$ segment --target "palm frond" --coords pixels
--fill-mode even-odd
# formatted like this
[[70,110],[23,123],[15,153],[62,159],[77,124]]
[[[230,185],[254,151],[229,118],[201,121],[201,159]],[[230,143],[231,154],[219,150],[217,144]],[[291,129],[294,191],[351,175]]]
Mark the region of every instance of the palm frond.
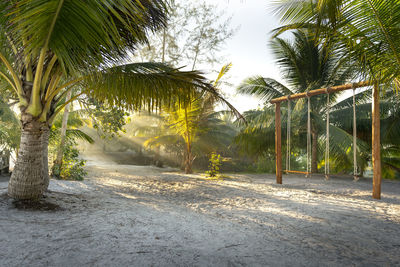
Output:
[[66,133],[67,138],[71,138],[85,141],[91,144],[92,144],[95,142],[93,138],[81,130],[79,129],[68,129],[67,128]]
[[200,72],[194,71],[182,71],[160,63],[133,63],[107,68],[88,76],[84,82],[89,95],[101,100],[107,100],[110,104],[120,106],[134,110],[148,109],[150,110],[159,109],[162,105],[169,106],[175,102],[177,98],[180,105],[187,105],[197,92],[202,91],[209,92],[225,104],[239,117],[241,116],[239,112],[215,90],[201,74]]
[[3,2],[0,22],[9,32],[19,47],[24,47],[26,55],[36,56],[42,48],[52,50],[67,73],[82,69],[89,70],[97,67],[101,64],[108,64],[119,61],[125,57],[127,49],[134,49],[138,43],[147,42],[147,31],[154,31],[165,24],[166,16],[166,6],[163,1],[153,0],[83,1],[45,0],[22,0],[15,4],[13,0]]
[[240,84],[236,91],[241,94],[256,96],[264,102],[264,103],[268,103],[272,98],[280,97],[286,95],[294,93],[283,85],[277,81],[273,79],[269,78],[264,78],[260,76],[254,76],[249,78],[248,78]]

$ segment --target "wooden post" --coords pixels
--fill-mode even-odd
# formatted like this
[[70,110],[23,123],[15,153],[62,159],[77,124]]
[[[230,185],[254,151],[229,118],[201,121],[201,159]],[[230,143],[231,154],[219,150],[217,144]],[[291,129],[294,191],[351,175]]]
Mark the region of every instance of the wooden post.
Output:
[[282,184],[282,161],[281,140],[281,117],[280,104],[278,101],[275,105],[275,142],[276,162],[276,180],[277,184]]
[[373,177],[373,198],[377,199],[381,199],[381,164],[380,141],[380,115],[379,92],[379,88],[378,84],[375,84],[373,90],[372,114],[372,155]]

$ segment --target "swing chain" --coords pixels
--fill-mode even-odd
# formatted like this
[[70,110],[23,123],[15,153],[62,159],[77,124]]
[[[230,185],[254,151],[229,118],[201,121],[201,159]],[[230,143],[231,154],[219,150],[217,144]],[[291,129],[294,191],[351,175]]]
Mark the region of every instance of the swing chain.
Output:
[[326,117],[326,138],[325,157],[325,179],[328,180],[329,180],[330,172],[330,97],[329,88],[326,89],[327,98]]
[[358,181],[359,179],[358,173],[357,158],[357,132],[356,113],[356,102],[355,91],[356,89],[353,84],[353,175],[354,181]]
[[310,97],[307,90],[307,94],[306,94],[308,102],[307,121],[307,173],[306,177],[309,178],[311,177],[311,136],[311,108]]
[[288,105],[288,109],[287,128],[287,140],[286,147],[287,145],[286,154],[286,173],[291,170],[290,161],[291,149],[290,151],[291,143],[291,102],[288,95],[288,102],[287,100]]

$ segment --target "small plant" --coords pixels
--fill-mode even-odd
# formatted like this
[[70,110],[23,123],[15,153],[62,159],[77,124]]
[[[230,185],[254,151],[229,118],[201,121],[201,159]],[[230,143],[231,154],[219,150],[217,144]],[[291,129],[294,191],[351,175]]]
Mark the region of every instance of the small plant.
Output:
[[210,177],[216,177],[220,172],[221,160],[221,156],[218,154],[214,152],[213,152],[209,160],[209,170],[205,173]]
[[64,155],[62,164],[60,168],[53,168],[53,174],[57,179],[68,180],[75,180],[82,181],[87,173],[84,168],[86,161],[79,158],[79,151],[75,147],[76,144],[74,140],[68,140],[64,148]]

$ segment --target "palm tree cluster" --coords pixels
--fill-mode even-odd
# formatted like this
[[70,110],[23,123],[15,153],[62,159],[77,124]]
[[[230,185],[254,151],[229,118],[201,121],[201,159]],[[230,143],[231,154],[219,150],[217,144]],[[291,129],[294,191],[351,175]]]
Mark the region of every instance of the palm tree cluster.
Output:
[[[271,46],[276,57],[276,63],[282,72],[283,83],[267,77],[256,76],[246,79],[238,88],[239,93],[256,96],[264,101],[264,108],[245,112],[246,122],[239,120],[236,126],[220,112],[215,112],[217,100],[224,102],[238,118],[242,117],[222,96],[219,90],[221,79],[231,66],[224,66],[215,82],[210,82],[197,71],[184,71],[164,63],[166,41],[163,37],[162,62],[130,62],[130,57],[140,47],[148,44],[148,35],[166,27],[169,4],[162,0],[116,0],[86,1],[48,0],[10,0],[0,2],[0,147],[18,148],[18,157],[9,185],[9,196],[18,199],[39,199],[49,185],[48,152],[49,136],[54,139],[54,129],[62,129],[59,138],[61,149],[67,135],[73,135],[89,139],[84,133],[67,126],[69,120],[69,105],[78,99],[82,103],[95,103],[113,108],[119,119],[114,130],[122,128],[125,111],[148,110],[162,112],[152,117],[156,123],[134,131],[145,136],[147,147],[156,147],[156,154],[160,154],[161,147],[177,154],[187,174],[192,172],[192,164],[196,157],[214,152],[229,154],[226,148],[231,148],[234,137],[240,148],[254,159],[274,157],[274,110],[269,102],[273,98],[356,81],[368,81],[374,88],[356,92],[358,155],[357,167],[362,174],[371,160],[371,151],[383,148],[382,159],[386,177],[398,176],[400,172],[399,119],[399,99],[396,93],[399,86],[400,65],[400,0],[278,0],[274,2],[275,12],[284,25],[273,31]],[[348,172],[353,162],[352,151],[352,98],[345,94],[333,93],[329,95],[330,107],[330,135],[331,151],[329,161],[336,172]],[[327,95],[311,97],[311,172],[318,172],[324,162],[324,143],[327,138],[326,129]],[[308,109],[305,100],[289,101],[294,111],[291,115],[292,135],[291,157],[296,168],[304,164]],[[371,134],[371,116],[375,125],[381,123],[381,145]],[[20,123],[10,107],[17,104],[19,108]],[[222,31],[221,44],[233,31]],[[281,33],[292,32],[290,40],[282,38]],[[61,164],[62,148],[55,162]],[[283,107],[284,118],[288,118],[288,108]],[[15,131],[16,125],[20,125],[21,132]],[[197,51],[193,64],[193,70],[197,60]],[[374,108],[371,113],[371,101]]]
[[[207,92],[203,94],[199,93],[187,106],[181,106],[178,104],[163,108],[163,113],[157,116],[153,116],[157,123],[153,125],[148,125],[136,129],[137,134],[150,137],[144,142],[144,146],[148,148],[155,148],[158,156],[162,147],[172,154],[176,154],[177,158],[181,160],[182,169],[187,173],[193,173],[192,166],[195,159],[199,157],[203,157],[217,151],[229,155],[229,146],[232,142],[233,138],[236,134],[237,128],[232,124],[227,123],[224,119],[224,111],[216,112],[215,109],[218,99],[212,94]],[[227,64],[221,69],[217,78],[213,83],[214,88],[218,89],[222,83],[222,79],[231,68],[231,64]]]
[[[0,75],[13,99],[19,102],[22,133],[17,161],[9,185],[9,196],[19,199],[38,199],[47,188],[49,183],[47,150],[48,146],[49,129],[58,113],[69,103],[81,97],[89,96],[108,103],[130,109],[140,109],[145,108],[154,109],[177,99],[184,105],[198,90],[215,91],[197,71],[183,72],[164,64],[156,63],[125,63],[130,50],[132,53],[139,44],[146,43],[148,34],[165,26],[167,10],[167,6],[162,0],[129,0],[107,1],[25,0],[0,2]],[[69,101],[65,101],[66,94],[74,88],[74,92]]]
[[[392,92],[398,87],[399,67],[398,69],[400,1],[390,1],[370,0],[366,1],[352,0],[302,0],[298,1],[282,0],[275,2],[275,10],[284,25],[274,31],[272,46],[286,86],[272,79],[260,77],[250,77],[238,89],[241,93],[255,95],[265,101],[265,109],[247,113],[247,117],[250,122],[237,138],[247,152],[273,156],[274,143],[274,111],[269,103],[272,98],[360,80],[367,80],[374,84],[374,105],[381,114],[375,121],[381,121],[382,136],[381,140],[384,177],[392,177],[399,176],[399,166],[396,158],[399,146],[397,134],[399,129],[398,110],[398,96]],[[331,165],[338,172],[348,172],[353,162],[351,155],[352,145],[352,98],[347,95],[330,94],[331,123],[330,121]],[[372,140],[371,131],[371,91],[358,92],[357,99],[358,160],[356,164],[362,175],[371,159]],[[311,97],[312,172],[316,172],[324,162],[322,155],[326,138],[326,96]],[[293,131],[292,156],[299,162],[305,153],[306,129],[307,111],[303,100],[292,104],[295,110],[292,116]],[[279,37],[283,32],[293,32],[294,37],[288,41]],[[379,95],[383,100],[379,109]],[[284,118],[287,118],[287,109],[284,109]]]

